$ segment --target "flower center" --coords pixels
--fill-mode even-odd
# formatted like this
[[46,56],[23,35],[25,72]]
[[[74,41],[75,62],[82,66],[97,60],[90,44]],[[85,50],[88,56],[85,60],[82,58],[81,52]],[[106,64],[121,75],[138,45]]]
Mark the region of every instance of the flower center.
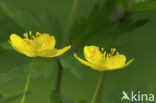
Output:
[[38,31],[35,36],[31,34],[33,33],[30,31],[29,33],[25,33],[23,34],[24,36],[24,40],[23,38],[24,42],[24,45],[28,47],[29,46],[32,50],[36,51],[37,49],[41,48],[42,44],[43,43],[38,40],[38,39],[41,35]]

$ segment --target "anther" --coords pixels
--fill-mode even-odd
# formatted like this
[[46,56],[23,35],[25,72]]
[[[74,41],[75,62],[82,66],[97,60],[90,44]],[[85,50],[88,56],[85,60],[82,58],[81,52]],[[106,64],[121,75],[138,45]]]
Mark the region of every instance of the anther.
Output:
[[104,48],[101,48],[101,51],[104,52]]
[[28,33],[25,33],[23,34],[26,39],[28,38]]
[[29,33],[30,37],[32,34],[32,32],[30,30]]
[[40,36],[40,33],[38,32],[36,32],[36,37]]
[[107,56],[106,55],[106,50],[103,54],[103,57]]
[[109,54],[113,55],[116,50],[115,48],[111,48],[111,53]]
[[116,55],[119,55],[119,52],[116,52]]

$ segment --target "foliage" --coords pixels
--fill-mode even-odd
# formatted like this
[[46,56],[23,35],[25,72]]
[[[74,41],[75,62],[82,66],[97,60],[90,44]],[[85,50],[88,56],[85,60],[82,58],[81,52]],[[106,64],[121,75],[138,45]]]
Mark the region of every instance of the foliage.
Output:
[[[86,67],[80,64],[73,56],[73,52],[79,52],[78,50],[82,49],[83,45],[88,45],[95,44],[99,46],[104,46],[107,48],[114,46],[121,46],[128,42],[124,39],[127,42],[123,42],[120,38],[126,36],[127,36],[147,24],[151,20],[148,18],[136,19],[135,16],[141,13],[143,14],[156,13],[156,0],[131,0],[135,2],[128,3],[130,2],[123,0],[106,0],[101,4],[96,4],[91,10],[88,16],[79,17],[79,18],[75,20],[72,26],[69,31],[68,45],[70,43],[73,47],[73,49],[65,55],[60,57],[60,62],[64,69],[70,71],[75,77],[82,78],[86,75],[82,73],[86,70]],[[53,10],[50,4],[43,2],[39,7],[39,13],[33,14],[26,10],[16,7],[5,2],[0,2],[0,29],[1,27],[0,36],[0,56],[1,60],[5,59],[4,55],[9,52],[15,55],[17,55],[13,50],[8,43],[9,35],[14,32],[21,33],[31,30],[34,32],[38,31],[42,32],[46,32],[56,36],[57,48],[61,48],[63,45],[67,45],[63,42],[65,37],[65,26],[63,29],[63,24],[61,21],[60,17],[54,15]],[[22,57],[21,63],[16,63],[15,67],[6,66],[7,72],[0,73],[0,88],[2,88],[6,85],[14,80],[21,78],[25,78],[28,69],[30,65],[30,61],[26,59],[20,55],[18,55],[20,59]],[[37,62],[37,66],[35,67],[34,74],[33,78],[39,78],[43,76],[50,77],[52,73],[55,74],[58,67],[55,59],[47,59],[39,58]],[[51,103],[70,103],[71,101],[64,97],[57,94],[56,91],[51,91]],[[13,100],[17,100],[20,97],[21,93],[10,97],[6,97],[0,96],[0,103],[8,103]],[[110,93],[108,96],[110,101],[104,102],[115,103],[116,99],[115,94]],[[79,102],[82,103],[86,103],[85,100]],[[9,57],[7,59],[14,57],[15,56]],[[79,54],[82,55],[82,53]]]

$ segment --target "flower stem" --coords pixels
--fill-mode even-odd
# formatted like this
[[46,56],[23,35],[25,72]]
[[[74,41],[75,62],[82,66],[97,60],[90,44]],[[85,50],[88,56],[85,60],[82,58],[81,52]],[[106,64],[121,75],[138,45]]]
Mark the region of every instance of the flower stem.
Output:
[[90,103],[99,103],[100,100],[102,95],[102,91],[101,93],[102,89],[104,80],[104,76],[105,72],[100,72],[99,79],[97,86],[95,90],[94,94]]
[[56,91],[59,95],[61,87],[62,76],[63,70],[62,66],[60,62],[60,58],[58,56],[57,61],[58,67],[58,71],[56,83]]
[[[73,24],[75,15],[77,9],[78,3],[79,0],[74,0],[72,7],[72,9],[69,19],[69,23],[66,34],[65,33],[65,37],[63,43],[64,44],[68,41],[69,33]],[[60,62],[60,57],[56,58],[57,60],[58,68],[59,66],[58,71],[56,83],[56,92],[59,93],[60,93],[61,84],[63,71],[63,68]]]
[[32,74],[34,67],[36,59],[37,58],[34,58],[32,64],[32,65],[29,71],[29,74],[28,74],[26,83],[23,96],[21,100],[21,103],[24,103],[25,99],[28,89],[32,75]]

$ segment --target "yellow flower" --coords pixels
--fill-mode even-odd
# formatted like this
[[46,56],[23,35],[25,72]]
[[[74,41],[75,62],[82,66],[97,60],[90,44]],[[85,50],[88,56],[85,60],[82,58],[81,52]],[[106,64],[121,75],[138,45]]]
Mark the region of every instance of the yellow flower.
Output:
[[55,57],[61,55],[71,48],[71,46],[68,46],[62,49],[56,49],[55,46],[56,41],[55,40],[54,36],[50,36],[49,34],[44,33],[42,34],[38,32],[37,31],[36,36],[32,35],[32,32],[28,32],[30,33],[24,33],[24,38],[22,38],[15,34],[11,34],[9,43],[10,43],[15,50],[20,53],[24,54],[29,57],[38,57],[36,56],[42,57],[46,57],[50,58],[51,57]]
[[[100,71],[112,70],[117,69],[123,68],[127,66],[132,62],[133,62],[134,59],[129,60],[126,64],[126,56],[122,54],[120,54],[117,52],[116,51],[116,49],[114,48],[112,48],[110,53],[106,53],[106,50],[105,52],[103,47],[100,52],[99,47],[95,46],[85,46],[84,49],[84,56],[87,61],[83,60],[80,58],[75,54],[74,53],[75,58],[85,65],[86,65],[92,68],[93,69]],[[116,52],[116,54],[114,54],[115,52]]]

